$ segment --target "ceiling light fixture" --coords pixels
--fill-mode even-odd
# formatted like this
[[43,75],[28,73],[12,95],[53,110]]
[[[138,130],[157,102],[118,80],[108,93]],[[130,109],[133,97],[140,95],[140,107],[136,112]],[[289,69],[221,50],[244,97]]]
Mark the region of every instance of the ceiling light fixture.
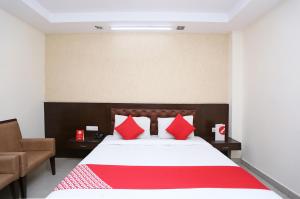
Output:
[[176,30],[184,30],[185,28],[185,26],[178,26],[177,25]]
[[173,27],[167,26],[111,26],[110,29],[114,31],[169,31],[173,30]]
[[101,26],[96,25],[94,26],[96,30],[103,30],[103,27]]

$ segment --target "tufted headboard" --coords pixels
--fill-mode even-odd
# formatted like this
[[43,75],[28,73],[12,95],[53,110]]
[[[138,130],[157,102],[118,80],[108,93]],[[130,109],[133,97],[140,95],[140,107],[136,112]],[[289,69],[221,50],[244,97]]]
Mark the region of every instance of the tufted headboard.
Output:
[[193,115],[195,119],[196,110],[187,110],[181,109],[183,110],[165,109],[138,109],[118,108],[111,108],[111,128],[113,133],[113,131],[115,120],[115,115],[124,115],[126,116],[131,115],[134,117],[138,117],[142,116],[149,117],[151,121],[151,124],[150,131],[152,135],[157,135],[158,129],[158,125],[157,118],[160,117],[176,117],[177,114],[180,114],[184,116],[187,115]]

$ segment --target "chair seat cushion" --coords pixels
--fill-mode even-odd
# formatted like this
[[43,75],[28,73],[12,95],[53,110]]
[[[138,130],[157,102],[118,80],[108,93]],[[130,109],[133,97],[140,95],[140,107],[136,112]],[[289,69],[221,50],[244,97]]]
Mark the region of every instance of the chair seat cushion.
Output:
[[41,164],[52,156],[52,155],[51,151],[26,151],[28,160],[28,172],[29,172],[40,165]]
[[0,190],[9,184],[17,179],[18,179],[18,175],[12,174],[0,174]]

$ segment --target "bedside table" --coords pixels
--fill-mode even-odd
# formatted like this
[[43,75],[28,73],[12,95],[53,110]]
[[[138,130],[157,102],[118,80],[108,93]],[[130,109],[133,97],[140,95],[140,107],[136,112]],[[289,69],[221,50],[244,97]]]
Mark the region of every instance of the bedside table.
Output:
[[78,142],[74,139],[76,138],[71,138],[67,140],[66,147],[73,150],[73,151],[76,155],[74,156],[80,157],[84,157],[95,148],[98,144],[102,142],[102,140],[106,137],[104,136],[103,138],[99,139],[97,139],[93,137],[86,137],[84,141],[82,142]]
[[211,141],[210,144],[220,151],[225,155],[230,158],[231,158],[231,151],[234,150],[241,150],[241,143],[229,137],[228,136],[228,140],[226,141]]

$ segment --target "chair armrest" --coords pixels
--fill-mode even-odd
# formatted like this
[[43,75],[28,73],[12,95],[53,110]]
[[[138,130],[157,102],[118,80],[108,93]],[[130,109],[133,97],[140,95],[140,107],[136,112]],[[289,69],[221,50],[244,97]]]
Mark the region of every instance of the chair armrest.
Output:
[[55,139],[53,138],[37,138],[31,139],[33,138],[29,138],[27,139],[22,139],[21,141],[22,147],[24,151],[51,151],[54,156],[55,154]]
[[0,173],[3,174],[12,174],[19,175],[19,159],[18,155],[1,155],[0,158]]
[[19,158],[19,166],[20,176],[22,177],[26,175],[28,170],[28,161],[26,152],[0,152],[0,155],[17,155]]

